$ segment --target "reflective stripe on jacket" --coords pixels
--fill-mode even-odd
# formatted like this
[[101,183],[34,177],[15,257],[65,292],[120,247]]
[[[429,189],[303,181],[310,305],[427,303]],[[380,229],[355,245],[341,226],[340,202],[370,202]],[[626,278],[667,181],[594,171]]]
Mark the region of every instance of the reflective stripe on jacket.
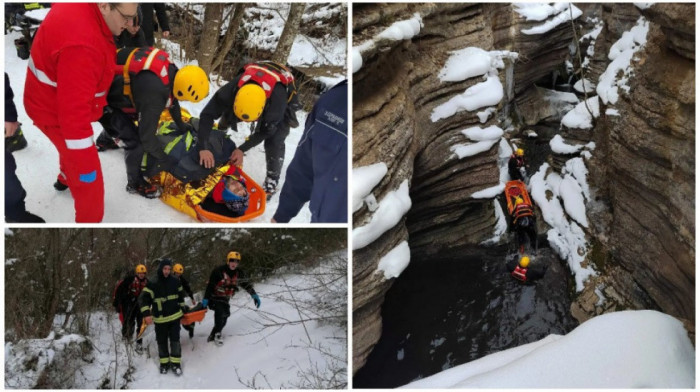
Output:
[[59,127],[69,149],[79,149],[94,148],[92,141],[93,132],[91,124],[101,117],[106,101],[106,95],[112,80],[115,65],[114,54],[116,50],[113,37],[97,5],[93,3],[55,3],[39,28],[32,45],[31,56],[28,63],[24,97],[24,104],[27,113],[37,126]]
[[154,322],[159,324],[177,320],[182,317],[183,313],[182,309],[185,305],[184,296],[184,291],[178,279],[171,275],[166,278],[160,279],[156,282],[149,282],[142,292],[139,298],[140,310],[144,317],[152,316]]

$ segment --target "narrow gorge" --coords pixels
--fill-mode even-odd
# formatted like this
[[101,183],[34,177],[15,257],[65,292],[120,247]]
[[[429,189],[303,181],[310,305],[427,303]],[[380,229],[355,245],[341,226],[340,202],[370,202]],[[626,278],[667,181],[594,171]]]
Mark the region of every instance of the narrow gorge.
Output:
[[[362,200],[354,200],[353,309],[353,374],[358,373],[381,338],[400,340],[399,331],[383,329],[382,308],[388,300],[396,307],[421,284],[460,288],[459,274],[468,274],[463,284],[478,288],[423,299],[423,306],[443,306],[445,301],[469,301],[474,297],[490,298],[499,292],[533,296],[534,307],[558,314],[558,323],[543,315],[537,331],[563,334],[593,316],[625,309],[655,309],[682,320],[694,342],[695,318],[695,43],[695,4],[656,4],[641,8],[632,4],[559,4],[549,14],[536,19],[516,5],[501,3],[457,4],[358,4],[353,9],[353,167],[357,169],[383,163],[386,169]],[[514,289],[506,273],[496,272],[511,250],[512,235],[500,228],[504,219],[497,196],[503,192],[503,166],[515,145],[526,148],[531,180],[548,184],[554,189],[532,197],[537,205],[540,257],[551,265],[547,277],[536,286]],[[410,198],[403,213],[368,241],[357,241],[358,232],[375,222],[384,202],[407,186]],[[585,206],[585,216],[576,216],[565,206],[565,222],[554,223],[542,204],[566,202],[551,183],[575,182]],[[405,244],[410,248],[410,264],[403,274],[388,275],[379,263]],[[472,68],[475,58],[487,58],[486,71],[451,79],[450,70]],[[489,340],[501,350],[529,342],[522,339]],[[495,137],[475,136],[475,130],[501,130]],[[450,275],[425,283],[438,270]],[[460,360],[446,360],[442,370],[458,364]],[[494,329],[492,335],[518,330],[516,325],[510,331]],[[493,280],[483,287],[474,278]],[[587,119],[589,127],[570,119]],[[487,347],[474,356],[493,351]],[[515,299],[510,309],[519,310]]]

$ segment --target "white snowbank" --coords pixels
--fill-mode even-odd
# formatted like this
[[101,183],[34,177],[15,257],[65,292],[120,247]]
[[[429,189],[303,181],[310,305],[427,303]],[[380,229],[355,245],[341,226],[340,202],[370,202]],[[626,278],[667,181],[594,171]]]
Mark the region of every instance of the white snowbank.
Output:
[[592,120],[600,116],[598,96],[594,96],[583,102],[579,103],[575,108],[567,113],[562,119],[561,124],[569,128],[591,129],[593,125]]
[[546,19],[552,15],[557,14],[561,12],[561,5],[557,6],[550,5],[546,3],[513,3],[514,10],[528,21],[541,21]]
[[[585,234],[578,224],[567,219],[562,203],[566,204],[568,199],[572,213],[578,217],[582,215],[585,219],[585,207],[582,203],[578,204],[572,189],[573,185],[571,181],[566,181],[557,173],[546,174],[549,168],[548,164],[544,163],[537,172],[530,178],[530,196],[540,209],[544,221],[552,228],[548,232],[548,240],[552,248],[559,255],[561,259],[566,261],[575,278],[577,291],[581,291],[587,278],[597,274],[590,265],[585,267],[580,264],[584,261],[588,249]],[[578,179],[574,180],[578,189],[584,189],[578,183]],[[572,168],[578,164],[572,163]],[[548,190],[551,196],[547,196]],[[573,171],[579,173],[578,169]],[[567,184],[562,187],[563,183]]]
[[562,92],[554,90],[546,89],[542,89],[544,93],[544,98],[545,100],[554,102],[558,101],[565,102],[571,104],[577,104],[580,102],[576,94],[568,92]]
[[484,141],[489,140],[500,139],[504,132],[501,128],[495,125],[484,128],[478,127],[471,127],[463,130],[460,132],[473,141]]
[[438,75],[441,82],[453,82],[465,80],[469,78],[486,74],[492,68],[492,57],[489,52],[477,47],[466,47],[468,48],[450,52],[450,56],[446,62],[445,65]]
[[377,41],[384,39],[395,40],[403,40],[410,39],[419,33],[423,25],[421,16],[417,13],[415,13],[413,18],[396,22],[386,29],[381,32],[371,39],[359,45],[353,47],[352,55],[353,59],[353,73],[354,73],[360,70],[363,64],[362,53],[375,47]]
[[[630,63],[635,53],[641,49],[646,43],[646,37],[649,27],[649,22],[642,17],[640,17],[635,26],[628,32],[623,33],[622,37],[611,46],[608,56],[611,61],[605,71],[600,77],[596,90],[602,101],[606,104],[615,104],[619,98],[618,87],[628,91],[629,87],[627,83],[631,73]],[[618,80],[617,78],[619,73],[624,74]]]
[[389,169],[383,161],[372,165],[353,168],[352,172],[353,212],[359,210],[362,206],[363,201],[384,177]]
[[470,144],[464,144],[454,145],[450,147],[450,150],[454,152],[460,160],[461,159],[467,157],[476,155],[483,152],[488,151],[499,140],[497,139],[495,140],[488,140]]
[[360,227],[354,228],[352,232],[353,246],[353,250],[360,249],[368,245],[378,239],[382,234],[396,225],[410,209],[412,203],[409,194],[408,180],[404,180],[397,190],[389,192],[381,201],[378,208],[373,214],[369,223]]
[[436,122],[442,119],[447,118],[461,111],[472,111],[484,107],[493,106],[499,103],[503,97],[503,87],[497,76],[488,76],[484,82],[475,85],[469,88],[463,93],[454,97],[433,109],[431,116],[431,121]]
[[402,40],[410,39],[419,33],[423,25],[421,16],[417,13],[415,13],[413,18],[406,20],[396,22],[376,36],[377,39]]
[[551,335],[539,341],[493,354],[403,386],[403,388],[647,388],[693,388],[695,384],[695,350],[681,322],[671,316],[651,310],[640,310],[605,314],[588,320],[565,336]]
[[595,147],[595,142],[590,142],[584,145],[579,144],[575,145],[569,144],[565,142],[561,135],[557,134],[550,141],[550,147],[553,153],[560,154],[574,154],[580,151],[585,148],[594,149]]
[[[533,35],[546,33],[561,24],[569,21],[577,18],[582,15],[582,11],[571,3],[556,3],[552,6],[544,5],[536,5],[530,4],[524,7],[523,4],[516,4],[515,10],[521,15],[526,16],[526,20],[544,20],[544,18],[540,19],[542,15],[547,14],[545,18],[556,13],[554,17],[539,25],[528,29],[521,30],[522,34]],[[572,7],[571,12],[568,7]],[[536,17],[531,17],[533,15]]]
[[574,84],[573,88],[578,92],[582,93],[584,92],[591,93],[595,91],[595,84],[590,81],[587,79],[581,79]]
[[586,215],[586,210],[581,187],[573,176],[566,175],[561,182],[559,189],[559,193],[562,199],[566,213],[569,216],[575,220],[582,226],[587,228],[588,226]]
[[410,249],[408,244],[406,241],[402,241],[401,243],[391,250],[379,260],[377,272],[383,272],[385,279],[397,278],[410,263]]
[[498,183],[500,184],[478,191],[473,193],[470,197],[476,199],[493,199],[504,191],[505,187],[505,183]]
[[562,174],[568,174],[574,177],[578,183],[581,189],[586,200],[590,200],[590,191],[587,182],[587,177],[588,171],[582,158],[578,157],[567,160],[562,170]]

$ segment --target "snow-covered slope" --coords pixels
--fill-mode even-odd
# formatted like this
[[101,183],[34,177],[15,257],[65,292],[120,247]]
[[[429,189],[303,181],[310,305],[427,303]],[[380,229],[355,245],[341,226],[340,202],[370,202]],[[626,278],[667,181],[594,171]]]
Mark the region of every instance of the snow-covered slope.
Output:
[[404,388],[617,388],[693,388],[695,384],[695,350],[681,322],[671,316],[655,311],[643,310],[639,311],[626,311],[601,315],[586,322],[565,336],[551,335],[539,341],[493,354],[406,385]]
[[[331,387],[343,387],[347,381],[347,332],[345,327],[319,319],[319,315],[306,305],[316,300],[326,305],[333,304],[345,311],[347,294],[347,280],[338,278],[339,265],[347,263],[347,251],[343,250],[317,268],[293,274],[282,274],[254,286],[262,301],[261,307],[256,310],[249,295],[244,292],[237,293],[231,301],[231,314],[223,330],[224,344],[220,347],[206,341],[214,323],[214,314],[209,310],[202,323],[196,324],[194,336],[191,340],[186,331],[181,330],[183,376],[178,377],[172,373],[160,375],[154,328],[150,325],[144,335],[145,353],[138,355],[126,347],[120,336],[120,325],[116,313],[95,312],[91,317],[90,337],[67,334],[59,339],[53,333],[47,339],[27,340],[5,345],[5,386],[15,388],[34,388],[42,371],[49,363],[60,369],[74,369],[76,363],[53,363],[66,360],[63,349],[69,341],[89,340],[94,347],[88,358],[92,358],[91,363],[82,363],[73,376],[73,388],[97,389],[101,386],[110,389],[236,389],[257,387],[266,389],[295,388],[325,389]],[[333,314],[327,312],[322,314],[329,320]],[[129,362],[134,369],[128,373]]]
[[[22,35],[18,32],[11,32],[5,36],[5,50],[4,63],[15,97],[14,101],[18,110],[18,118],[28,142],[28,147],[14,153],[18,167],[17,174],[27,193],[26,204],[27,210],[40,216],[50,223],[60,222],[65,223],[74,222],[74,202],[69,191],[59,192],[52,187],[58,173],[58,155],[53,145],[33,124],[32,120],[27,116],[23,106],[24,86],[28,61],[17,57],[13,41]],[[125,192],[126,176],[123,150],[112,150],[99,153],[105,184],[105,212],[103,222],[154,223],[194,223],[190,217],[171,208],[158,200],[148,199]],[[263,143],[245,153],[244,169],[259,185],[264,181],[266,164]],[[285,142],[286,147],[284,164],[280,184],[284,183],[286,176],[286,169],[293,156],[302,133],[307,113],[299,110],[298,115],[300,126],[291,130]],[[181,106],[197,117],[219,86],[212,84],[209,97],[195,105],[185,101]],[[252,222],[269,222],[277,208],[279,200],[279,192],[267,204],[265,213]],[[248,127],[240,125],[238,132],[228,131],[232,139],[240,146],[250,132]],[[311,215],[307,204],[291,222],[296,223],[309,222]],[[96,121],[93,125],[96,138],[103,128]],[[184,65],[176,60],[179,66]]]

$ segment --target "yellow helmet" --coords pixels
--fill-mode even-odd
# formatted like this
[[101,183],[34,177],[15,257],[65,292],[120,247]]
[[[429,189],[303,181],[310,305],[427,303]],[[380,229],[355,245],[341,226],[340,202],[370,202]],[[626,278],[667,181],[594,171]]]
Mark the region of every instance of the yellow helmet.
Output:
[[241,260],[241,256],[239,252],[233,251],[232,251],[228,253],[227,258],[227,262],[233,259],[240,261]]
[[519,264],[521,268],[527,268],[530,262],[530,258],[527,256],[523,256],[520,260]]
[[187,65],[177,71],[173,84],[173,93],[176,99],[190,101],[195,103],[200,101],[206,97],[209,93],[209,78],[203,69],[194,65]]
[[263,88],[256,84],[252,83],[248,83],[238,89],[234,100],[233,109],[234,113],[239,120],[246,122],[256,121],[261,115],[265,106],[266,100],[266,96]]
[[516,151],[516,155],[521,157],[524,156],[524,150],[522,148],[518,148]]
[[140,264],[136,266],[135,271],[136,274],[143,273],[147,273],[147,269],[145,265],[141,264]]
[[184,272],[184,267],[180,264],[178,263],[174,265],[173,270],[174,273],[183,274]]

